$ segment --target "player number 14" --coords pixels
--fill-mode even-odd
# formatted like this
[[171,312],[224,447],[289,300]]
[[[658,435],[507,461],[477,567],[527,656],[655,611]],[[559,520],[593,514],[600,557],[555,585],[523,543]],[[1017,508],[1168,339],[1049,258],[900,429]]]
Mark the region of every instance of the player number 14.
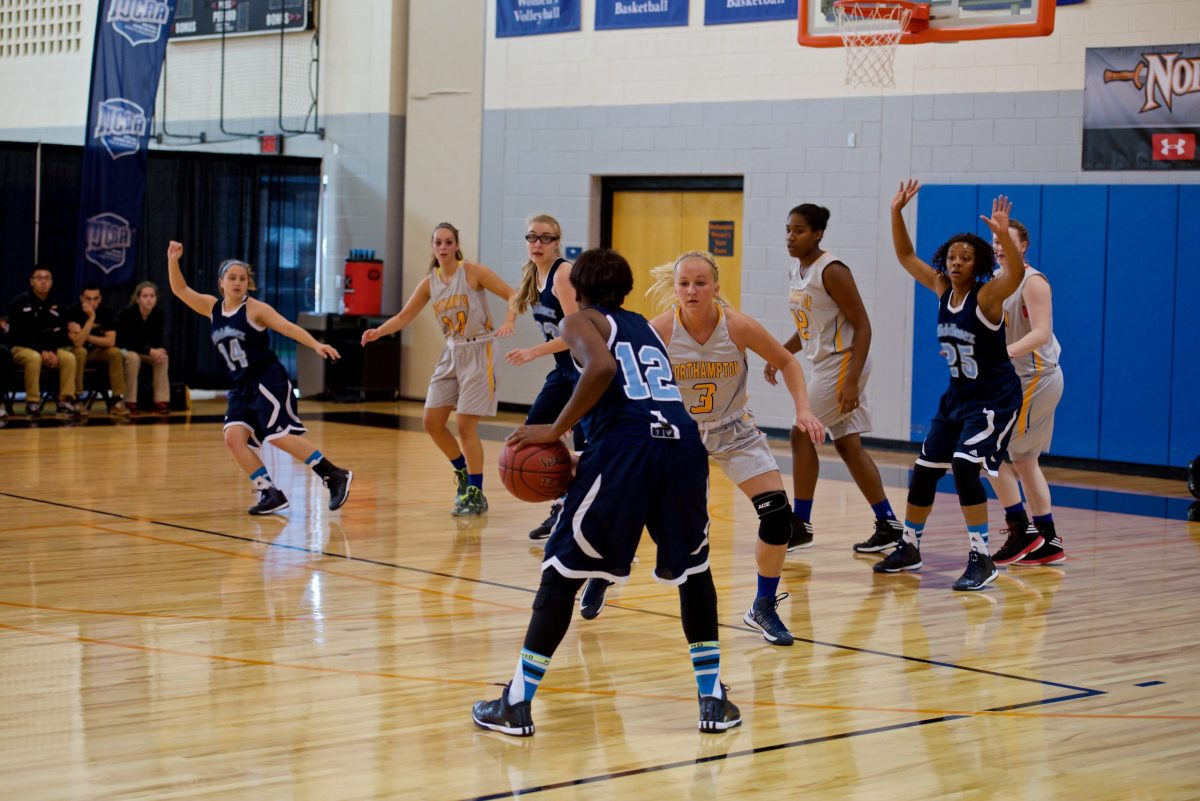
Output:
[[248,360],[240,343],[237,339],[232,339],[217,343],[217,347],[227,364],[228,368],[231,372],[240,369],[246,369],[248,366]]

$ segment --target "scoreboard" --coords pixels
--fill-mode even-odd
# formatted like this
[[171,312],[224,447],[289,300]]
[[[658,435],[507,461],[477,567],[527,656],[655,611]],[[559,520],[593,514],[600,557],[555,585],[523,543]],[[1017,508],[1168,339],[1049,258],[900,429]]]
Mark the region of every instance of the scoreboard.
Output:
[[306,30],[311,27],[313,0],[177,0],[170,38],[178,40],[271,33]]

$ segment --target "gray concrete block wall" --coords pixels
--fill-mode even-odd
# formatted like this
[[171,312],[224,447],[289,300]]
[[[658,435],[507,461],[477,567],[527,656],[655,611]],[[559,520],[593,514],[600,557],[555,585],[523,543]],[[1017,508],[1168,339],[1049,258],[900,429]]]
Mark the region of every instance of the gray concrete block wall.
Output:
[[[782,234],[788,209],[804,201],[828,206],[832,216],[824,244],[850,264],[873,323],[872,376],[867,392],[876,423],[875,436],[906,439],[908,433],[913,289],[911,279],[895,264],[887,221],[889,201],[899,181],[913,174],[925,183],[1200,183],[1200,174],[1175,172],[1082,173],[1080,166],[1082,91],[1054,91],[947,95],[485,111],[480,258],[514,282],[525,257],[524,218],[541,210],[555,215],[564,226],[564,245],[592,246],[598,243],[599,176],[735,174],[744,176],[742,307],[782,339],[793,329],[784,300],[789,263]],[[752,357],[750,386],[753,406],[762,425],[783,428],[791,423],[787,395],[761,380],[760,361]],[[550,361],[541,360],[519,368],[499,365],[500,399],[527,404],[537,392]],[[533,345],[539,338],[528,319],[521,321],[512,347]]]

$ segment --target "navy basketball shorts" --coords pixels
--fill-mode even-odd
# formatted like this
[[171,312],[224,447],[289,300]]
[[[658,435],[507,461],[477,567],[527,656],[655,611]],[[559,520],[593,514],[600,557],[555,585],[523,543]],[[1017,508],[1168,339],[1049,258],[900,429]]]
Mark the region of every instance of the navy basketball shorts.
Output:
[[[526,424],[532,425],[553,423],[566,405],[574,390],[579,374],[574,368],[565,368],[561,365],[557,365],[546,377],[545,382],[527,413]],[[574,449],[581,452],[586,444],[586,431],[582,420],[574,428],[573,433]]]
[[673,585],[682,584],[690,574],[703,572],[709,568],[708,519],[708,455],[700,441],[655,440],[612,437],[590,444],[582,455],[561,512],[545,548],[543,570],[552,568],[569,578],[603,578],[616,583],[626,582],[644,527],[657,545],[656,580]]
[[978,463],[992,476],[997,475],[999,466],[1007,457],[1007,448],[1022,402],[1019,380],[1014,382],[1008,387],[991,397],[969,397],[956,392],[952,386],[943,394],[916,463],[924,466],[950,469],[953,458],[961,458]]
[[237,426],[251,430],[251,443],[256,446],[288,434],[303,434],[307,432],[297,414],[292,383],[284,367],[278,362],[274,362],[253,378],[238,382],[228,394],[228,405],[222,430]]

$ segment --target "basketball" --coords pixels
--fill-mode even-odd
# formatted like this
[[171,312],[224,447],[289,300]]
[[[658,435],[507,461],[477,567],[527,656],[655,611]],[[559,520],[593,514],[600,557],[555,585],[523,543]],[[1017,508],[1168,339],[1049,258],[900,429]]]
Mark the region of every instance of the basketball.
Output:
[[561,441],[556,440],[552,443],[528,445],[517,450],[507,443],[501,453],[499,465],[501,482],[514,497],[527,502],[539,502],[556,499],[565,492],[570,482],[572,469],[571,454]]

